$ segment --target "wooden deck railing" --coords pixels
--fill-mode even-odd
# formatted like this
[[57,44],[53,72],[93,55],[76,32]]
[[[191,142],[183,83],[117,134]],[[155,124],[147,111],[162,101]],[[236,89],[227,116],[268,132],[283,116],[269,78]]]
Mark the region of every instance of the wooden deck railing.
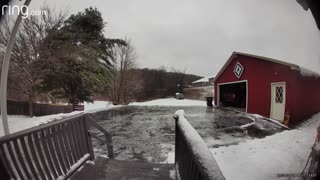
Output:
[[104,134],[105,138],[105,140],[104,140],[98,136],[92,133],[89,134],[94,138],[107,145],[108,157],[110,158],[114,158],[113,148],[112,139],[112,135],[104,129],[93,119],[91,115],[88,115],[88,122],[90,126],[94,127],[99,130]]
[[0,138],[0,168],[0,172],[5,172],[0,174],[0,178],[4,174],[8,176],[12,179],[66,179],[69,177],[88,160],[93,160],[94,156],[90,133],[88,133],[89,128],[88,115],[84,113],[78,115],[22,131],[5,136]]
[[225,180],[225,179],[217,163],[206,145],[200,136],[184,117],[184,110],[180,110],[175,113],[174,118],[176,120],[175,155],[175,168],[177,173],[178,179],[187,180]]

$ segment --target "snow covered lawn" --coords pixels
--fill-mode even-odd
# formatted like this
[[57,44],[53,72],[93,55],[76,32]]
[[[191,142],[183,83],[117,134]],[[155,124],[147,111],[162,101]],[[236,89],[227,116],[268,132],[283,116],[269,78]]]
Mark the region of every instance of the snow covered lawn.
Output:
[[[67,113],[63,113],[51,115],[35,117],[31,117],[20,115],[9,115],[8,118],[10,133],[16,132],[19,131],[43,124],[77,114],[83,112],[81,111],[73,111],[75,112]],[[186,100],[177,100],[174,98],[169,98],[165,99],[159,99],[151,101],[135,103],[131,103],[130,105],[145,106],[155,106],[153,105],[162,106],[206,106],[206,102],[204,101],[190,100],[184,99]],[[83,103],[85,111],[86,112],[93,113],[97,111],[100,111],[109,109],[113,107],[118,107],[121,105],[115,106],[110,102],[108,101],[94,101],[94,103],[86,103],[88,102]],[[0,136],[3,136],[4,134],[2,126],[2,123],[0,123]],[[0,122],[2,122],[1,115],[0,117],[1,121]]]
[[[43,116],[35,117],[37,116],[32,117],[21,115],[8,115],[8,121],[9,125],[10,133],[12,133],[26,129],[43,124],[56,120],[62,119],[63,118],[81,113],[81,111],[73,111],[75,112],[67,113],[63,113],[51,115]],[[3,136],[4,134],[2,124],[1,122],[0,125],[0,136]],[[1,121],[2,123],[2,118],[0,116]]]
[[178,100],[174,98],[167,98],[163,99],[159,99],[143,102],[134,102],[129,104],[129,105],[140,106],[206,106],[206,101],[194,100],[187,99],[179,100]]
[[[320,113],[318,113],[297,129],[288,130],[260,139],[247,140],[236,145],[224,146],[210,149],[220,168],[227,180],[253,180],[257,179],[262,180],[277,179],[277,173],[292,173],[296,174],[301,172],[304,167],[310,152],[316,136],[316,130],[320,123]],[[76,111],[71,113],[50,115],[49,116],[33,117],[10,115],[9,118],[9,122],[10,132],[15,132],[49,122],[80,113],[80,111]],[[200,106],[205,107],[207,102],[203,101],[193,100],[177,100],[173,98],[168,98],[166,99],[159,99],[146,102],[132,103],[128,105],[137,106],[152,106],[158,108],[154,106],[169,106],[174,109],[174,106],[190,106],[185,108],[192,108],[191,106]],[[114,107],[110,102],[102,101],[95,101],[95,104],[84,103],[86,112],[93,112],[108,109]],[[167,155],[168,159],[164,162],[169,163],[173,163],[174,159],[174,152],[169,152]],[[3,135],[2,125],[0,122],[0,135]],[[140,128],[138,123],[133,124],[137,129]],[[144,115],[137,114],[137,119]],[[153,123],[156,128],[160,125]],[[168,119],[168,117],[164,115],[163,119]],[[168,111],[159,111],[160,114]],[[215,144],[219,144],[218,140],[216,140]],[[110,122],[108,122],[108,127],[110,126]],[[194,114],[191,110],[191,114],[194,115]]]
[[[32,117],[21,115],[9,115],[8,118],[10,133],[12,133],[26,129],[43,124],[51,122],[55,120],[59,120],[63,118],[75,115],[84,112],[82,111],[73,111],[75,112],[67,113],[63,113],[44,116],[40,116],[36,117],[36,116]],[[85,112],[93,112],[95,111],[108,109],[114,107],[110,102],[104,101],[96,101],[93,103],[84,103]],[[4,134],[3,130],[2,123],[0,123],[0,136],[3,136]],[[2,122],[2,119],[0,115],[1,122]]]
[[112,103],[113,102],[105,101],[94,101],[94,103],[90,103],[86,102],[83,103],[84,107],[84,109],[86,112],[90,112],[90,113],[98,111],[110,109],[110,108],[115,107]]
[[249,140],[238,145],[234,145],[230,146],[211,149],[211,151],[214,156],[227,180],[257,180],[255,179],[263,180],[278,179],[276,174],[283,173],[297,174],[301,173],[306,163],[313,144],[316,138],[317,128],[320,124],[320,113],[315,115],[299,128],[292,130],[287,130],[265,138]]

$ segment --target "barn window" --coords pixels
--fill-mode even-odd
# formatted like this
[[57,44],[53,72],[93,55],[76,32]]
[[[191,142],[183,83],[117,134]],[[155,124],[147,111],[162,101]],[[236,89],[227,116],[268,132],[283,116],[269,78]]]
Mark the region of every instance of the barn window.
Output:
[[277,88],[276,86],[276,98],[275,96],[276,100],[276,103],[283,103],[283,87],[282,86],[278,86]]

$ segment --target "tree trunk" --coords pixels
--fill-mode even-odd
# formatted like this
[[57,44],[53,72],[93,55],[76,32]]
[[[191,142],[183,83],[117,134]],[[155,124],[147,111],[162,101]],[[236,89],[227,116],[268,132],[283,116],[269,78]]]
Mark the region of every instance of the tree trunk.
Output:
[[116,97],[118,97],[117,93],[119,93],[118,90],[118,86],[117,82],[118,78],[118,73],[117,75],[118,71],[117,73],[115,69],[113,73],[113,77],[112,92],[112,99],[113,105],[117,105],[119,103],[117,99],[119,99]]
[[79,101],[77,97],[77,90],[74,89],[76,88],[69,88],[71,89],[70,92],[70,100],[69,100],[73,107],[73,111],[77,110],[76,109],[76,105],[77,106]]
[[117,102],[120,104],[124,103],[121,101],[121,96],[123,92],[123,82],[122,77],[123,79],[122,75],[122,71],[120,69],[119,80],[119,85],[117,91],[118,95],[117,93]]
[[33,96],[31,95],[29,95],[28,103],[29,107],[29,116],[32,117],[33,117],[33,113],[34,115],[33,110]]
[[77,99],[75,96],[72,96],[71,102],[73,107],[73,111],[77,110],[76,109],[76,105],[77,106],[79,101]]

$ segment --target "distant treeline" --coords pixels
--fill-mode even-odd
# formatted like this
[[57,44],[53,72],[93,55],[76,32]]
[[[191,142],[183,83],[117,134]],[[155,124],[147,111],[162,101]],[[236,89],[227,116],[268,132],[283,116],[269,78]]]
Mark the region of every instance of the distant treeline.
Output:
[[169,72],[164,68],[156,69],[151,69],[146,68],[142,69],[135,69],[136,73],[141,75],[140,76],[143,80],[143,87],[139,94],[136,98],[137,101],[149,100],[150,99],[163,98],[167,97],[174,96],[176,92],[183,92],[183,88],[186,87],[192,83],[192,82],[197,80],[201,78],[202,77],[190,74],[185,74],[185,72],[181,70],[173,69]]

